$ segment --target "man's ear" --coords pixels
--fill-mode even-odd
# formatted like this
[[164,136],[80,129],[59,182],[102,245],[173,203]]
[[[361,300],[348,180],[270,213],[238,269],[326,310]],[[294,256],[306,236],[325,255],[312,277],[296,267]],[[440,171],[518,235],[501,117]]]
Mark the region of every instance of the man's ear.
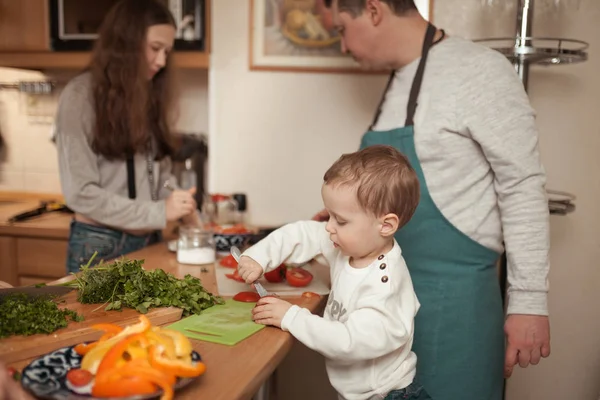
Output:
[[383,15],[382,3],[378,0],[367,0],[364,12],[368,15],[372,22],[375,26],[379,25],[382,21]]
[[397,215],[393,213],[390,213],[380,218],[381,227],[380,230],[380,234],[384,237],[389,237],[394,235],[398,228],[399,224],[399,219]]

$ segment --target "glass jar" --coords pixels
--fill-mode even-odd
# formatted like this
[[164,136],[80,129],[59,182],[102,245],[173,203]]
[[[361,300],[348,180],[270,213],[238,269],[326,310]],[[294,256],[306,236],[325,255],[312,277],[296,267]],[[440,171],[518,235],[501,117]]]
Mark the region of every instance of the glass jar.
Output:
[[214,263],[216,258],[216,246],[212,230],[207,230],[197,227],[180,227],[177,251],[177,262],[181,264],[201,265]]

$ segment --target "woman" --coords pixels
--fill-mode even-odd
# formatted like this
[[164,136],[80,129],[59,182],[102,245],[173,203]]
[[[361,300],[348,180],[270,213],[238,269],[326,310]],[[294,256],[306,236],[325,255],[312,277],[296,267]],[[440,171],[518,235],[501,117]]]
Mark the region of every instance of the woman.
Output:
[[194,191],[168,190],[164,188],[166,182],[174,186],[169,156],[173,151],[173,140],[170,134],[172,87],[169,81],[169,54],[173,46],[176,29],[174,20],[167,7],[158,0],[122,0],[111,9],[102,24],[90,64],[86,71],[68,83],[60,97],[56,121],[56,138],[62,189],[66,204],[76,213],[71,224],[67,261],[67,272],[76,272],[98,251],[96,260],[113,258],[137,250],[160,240],[160,231],[168,222],[183,219],[184,223],[194,222],[196,205],[193,196]]

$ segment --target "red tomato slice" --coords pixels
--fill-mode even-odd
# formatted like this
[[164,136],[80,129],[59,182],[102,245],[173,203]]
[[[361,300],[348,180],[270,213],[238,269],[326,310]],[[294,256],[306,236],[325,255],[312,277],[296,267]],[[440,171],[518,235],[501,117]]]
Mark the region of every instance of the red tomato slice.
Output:
[[230,268],[236,268],[238,264],[238,263],[232,255],[228,255],[220,260],[219,264],[222,266]]
[[230,279],[232,279],[239,282],[245,282],[243,278],[239,275],[237,268],[232,274],[226,274],[225,276]]
[[313,278],[313,275],[309,272],[303,269],[298,267],[287,269],[286,274],[286,279],[289,285],[295,287],[303,287],[309,285]]
[[240,302],[256,302],[260,299],[260,295],[258,293],[254,292],[240,292],[234,296],[233,299]]
[[307,291],[302,293],[301,297],[306,298],[318,298],[321,296],[318,294],[313,292]]
[[249,233],[249,230],[242,224],[236,224],[232,226],[227,228],[223,228],[221,232],[221,233],[226,234],[244,234]]
[[211,196],[211,200],[214,202],[217,202],[222,201],[230,198],[229,197],[229,196],[222,194],[214,194]]
[[74,386],[81,387],[79,386],[84,386],[90,383],[93,378],[93,376],[89,371],[81,369],[72,369],[68,371],[66,376],[67,380]]
[[286,267],[283,263],[280,266],[273,270],[264,274],[265,279],[269,282],[273,283],[277,283],[282,282],[285,278],[285,273]]

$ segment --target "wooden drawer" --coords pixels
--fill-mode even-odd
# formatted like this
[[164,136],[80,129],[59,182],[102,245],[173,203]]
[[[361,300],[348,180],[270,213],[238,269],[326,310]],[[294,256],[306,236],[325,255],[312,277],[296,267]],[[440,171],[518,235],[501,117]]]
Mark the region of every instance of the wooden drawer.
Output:
[[16,239],[8,236],[0,236],[0,280],[8,283],[14,286],[18,284],[18,275],[16,265]]
[[56,279],[52,278],[33,277],[25,276],[20,276],[18,282],[18,286],[27,286],[34,285],[40,283],[46,283],[54,281]]
[[17,268],[19,276],[23,275],[36,277],[55,278],[60,278],[67,275],[66,268],[67,240],[40,239],[26,238],[17,238]]

